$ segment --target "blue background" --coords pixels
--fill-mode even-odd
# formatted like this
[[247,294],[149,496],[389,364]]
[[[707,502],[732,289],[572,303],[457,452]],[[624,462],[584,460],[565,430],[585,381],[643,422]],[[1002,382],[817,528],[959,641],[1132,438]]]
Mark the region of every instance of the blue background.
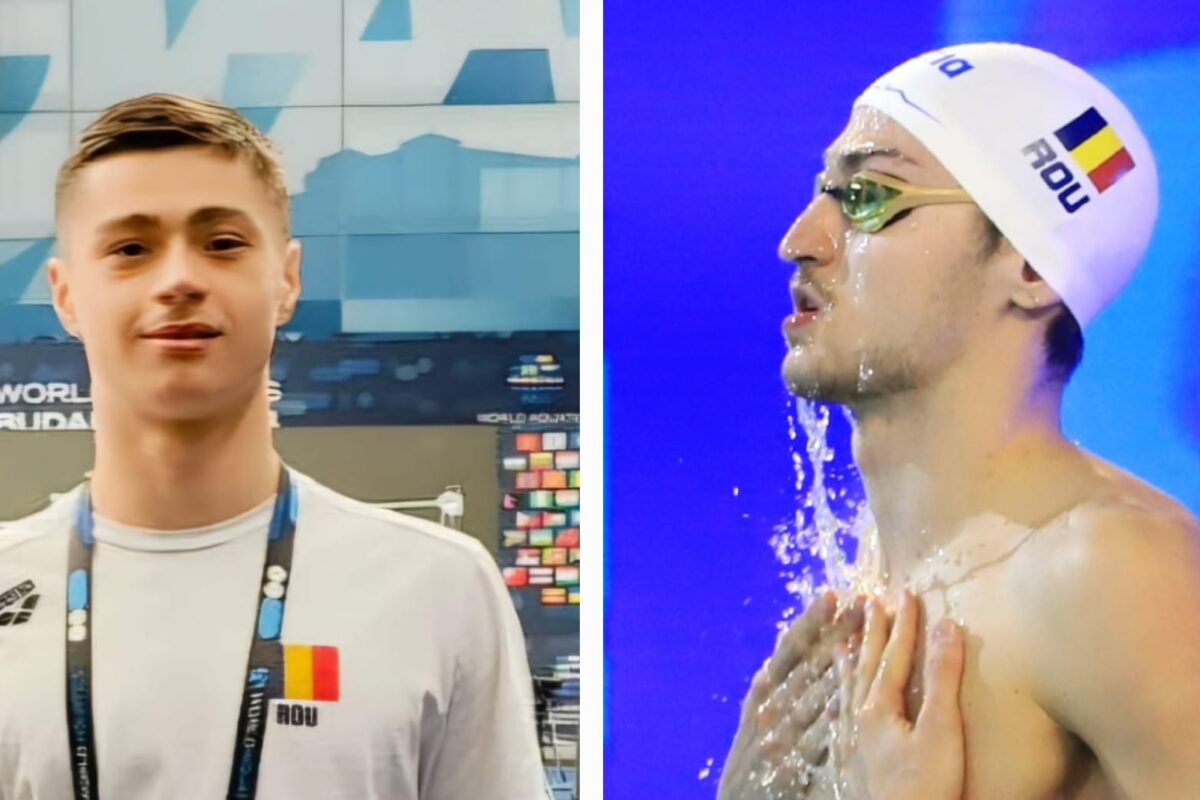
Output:
[[[1085,67],[1111,87],[1137,115],[1158,157],[1164,203],[1149,258],[1124,295],[1085,332],[1086,356],[1066,395],[1064,415],[1068,434],[1200,510],[1200,369],[1192,353],[1200,328],[1199,155],[1194,144],[1199,120],[1188,97],[1200,78],[1200,22],[1164,0],[1079,3],[919,1],[888,7],[875,1],[722,3],[683,12],[675,5],[608,0],[605,10],[605,233],[607,417],[606,653],[607,657],[606,791],[613,798],[712,798],[750,676],[772,649],[776,623],[791,604],[769,539],[775,526],[793,519],[798,503],[787,418],[792,405],[777,376],[784,351],[778,325],[791,306],[786,287],[791,270],[774,258],[776,242],[808,201],[820,153],[844,126],[852,99],[875,77],[913,55],[955,42],[1006,39],[1045,48]],[[833,438],[841,444],[847,429],[835,413]],[[837,444],[840,470],[854,479]]]

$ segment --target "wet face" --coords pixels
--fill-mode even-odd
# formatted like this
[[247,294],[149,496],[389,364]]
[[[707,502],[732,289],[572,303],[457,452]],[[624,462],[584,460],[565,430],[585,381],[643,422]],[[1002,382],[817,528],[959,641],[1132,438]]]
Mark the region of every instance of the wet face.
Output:
[[[782,369],[784,381],[793,394],[851,404],[919,388],[933,381],[966,350],[979,318],[986,313],[983,218],[977,207],[969,203],[921,206],[902,213],[874,234],[852,228],[834,196],[820,194],[796,220],[780,243],[780,258],[798,267],[790,283],[795,313],[783,323],[788,350]],[[833,185],[844,186],[848,177],[866,169],[919,187],[952,189],[958,186],[945,168],[907,131],[875,109],[856,108],[848,125],[827,151],[826,172]]]
[[284,214],[247,161],[210,147],[198,146],[112,155],[84,167],[69,190],[58,224],[62,259],[53,259],[48,267],[55,306],[65,327],[83,340],[96,398],[160,420],[198,420],[265,397],[268,362],[276,328],[290,319],[299,295],[299,244],[286,238]]

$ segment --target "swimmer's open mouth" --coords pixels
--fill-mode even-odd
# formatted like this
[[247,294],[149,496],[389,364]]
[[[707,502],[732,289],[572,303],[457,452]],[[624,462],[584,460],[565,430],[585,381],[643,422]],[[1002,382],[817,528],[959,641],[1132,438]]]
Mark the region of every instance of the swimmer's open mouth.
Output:
[[798,313],[815,313],[821,311],[824,306],[823,302],[809,284],[799,285],[794,287],[792,292],[793,296],[794,307]]
[[162,326],[142,335],[142,338],[183,340],[196,339],[209,339],[221,336],[222,332],[211,326],[201,323],[190,323],[186,324],[176,324]]
[[790,344],[795,345],[800,341],[796,339],[801,329],[821,319],[824,311],[829,306],[815,289],[812,284],[793,281],[790,287],[795,311],[783,321],[783,334]]

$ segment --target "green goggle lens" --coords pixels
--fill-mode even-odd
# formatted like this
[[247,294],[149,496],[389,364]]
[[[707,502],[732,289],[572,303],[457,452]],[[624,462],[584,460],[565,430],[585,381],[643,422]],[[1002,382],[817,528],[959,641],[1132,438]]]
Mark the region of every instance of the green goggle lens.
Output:
[[863,176],[855,176],[849,179],[844,188],[836,186],[823,175],[819,175],[816,180],[815,195],[831,194],[838,200],[844,213],[854,226],[867,232],[875,232],[883,227],[888,209],[892,201],[902,194],[900,190],[880,184]]
[[890,187],[886,187],[870,180],[856,177],[849,181],[842,193],[841,205],[848,218],[855,224],[868,225],[881,218],[886,213],[891,202],[900,195],[900,191]]

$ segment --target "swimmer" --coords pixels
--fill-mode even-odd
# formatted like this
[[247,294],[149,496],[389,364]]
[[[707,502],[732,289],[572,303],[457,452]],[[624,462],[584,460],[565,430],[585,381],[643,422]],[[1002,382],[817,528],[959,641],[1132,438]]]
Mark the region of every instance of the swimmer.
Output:
[[273,445],[268,394],[269,363],[276,331],[293,317],[301,292],[300,244],[290,233],[288,194],[279,153],[236,109],[207,101],[158,93],[115,104],[90,125],[59,173],[56,201],[59,254],[47,264],[54,307],[65,329],[83,341],[95,414],[95,465],[90,482],[0,532],[0,592],[24,585],[35,602],[23,624],[0,629],[0,798],[396,798],[529,800],[546,796],[523,636],[496,564],[480,543],[458,532],[346,498],[283,464]]
[[[1024,46],[994,43],[958,46],[917,57],[879,78],[856,100],[848,125],[828,149],[813,199],[783,238],[779,255],[795,268],[782,376],[794,395],[846,404],[856,420],[853,449],[874,518],[878,563],[866,578],[864,599],[820,599],[784,637],[752,686],[720,791],[721,800],[800,797],[1031,800],[1036,798],[1182,800],[1200,796],[1200,538],[1196,519],[1174,499],[1067,440],[1060,426],[1061,393],[1083,354],[1082,331],[1129,280],[1148,248],[1158,204],[1158,179],[1151,149],[1132,115],[1111,92],[1080,69],[1052,55]],[[960,718],[946,710],[947,685],[957,685],[955,627],[961,627]]]

